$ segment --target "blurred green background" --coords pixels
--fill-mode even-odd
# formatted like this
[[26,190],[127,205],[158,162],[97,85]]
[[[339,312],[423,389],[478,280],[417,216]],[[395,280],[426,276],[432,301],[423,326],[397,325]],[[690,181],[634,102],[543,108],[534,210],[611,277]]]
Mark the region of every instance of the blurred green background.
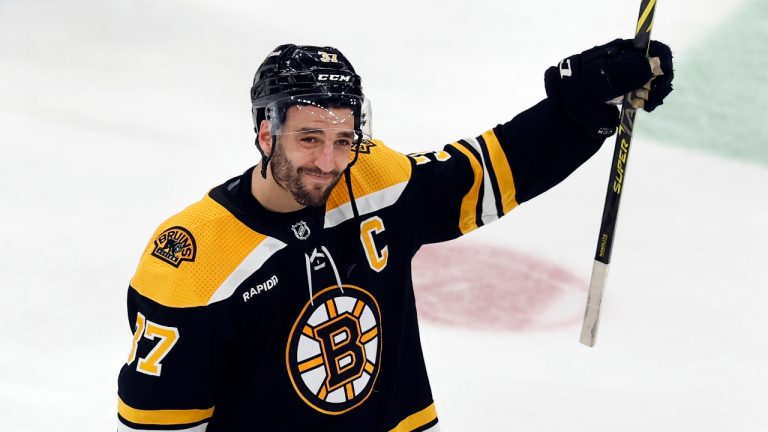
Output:
[[642,120],[642,130],[661,142],[683,147],[711,151],[727,157],[750,161],[761,164],[768,164],[768,115],[765,111],[768,107],[768,0],[753,0],[746,3],[694,45],[685,51],[685,56],[677,59],[673,94],[661,109],[664,115],[650,115]]

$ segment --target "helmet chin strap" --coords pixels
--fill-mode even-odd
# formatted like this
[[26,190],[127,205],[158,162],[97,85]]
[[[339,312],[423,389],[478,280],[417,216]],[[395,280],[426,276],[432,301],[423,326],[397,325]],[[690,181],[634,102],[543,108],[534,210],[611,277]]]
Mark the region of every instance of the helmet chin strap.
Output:
[[268,155],[264,151],[259,143],[258,129],[255,129],[257,135],[255,139],[255,144],[262,158],[260,163],[261,165],[260,169],[261,175],[266,180],[266,172],[268,163],[271,159],[271,155],[274,151],[274,146],[278,143],[275,135],[271,136],[273,144],[272,152]]
[[349,163],[347,168],[351,168],[357,161],[359,156],[360,146],[361,146],[363,141],[362,134],[359,130],[357,131],[359,138],[356,140],[355,145],[355,150],[353,160]]

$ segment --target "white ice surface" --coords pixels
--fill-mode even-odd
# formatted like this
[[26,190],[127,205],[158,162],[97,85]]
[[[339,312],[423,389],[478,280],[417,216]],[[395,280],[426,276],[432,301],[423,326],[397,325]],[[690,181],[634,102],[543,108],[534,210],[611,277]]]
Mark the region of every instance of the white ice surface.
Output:
[[[255,162],[247,94],[254,69],[271,49],[284,41],[340,47],[354,63],[374,104],[375,135],[402,151],[434,149],[455,139],[478,134],[543,98],[542,70],[566,55],[631,32],[639,2],[620,0],[449,3],[445,2],[305,2],[277,3],[221,1],[1,0],[0,11],[0,431],[114,430],[117,373],[128,352],[131,339],[125,314],[125,290],[140,253],[157,223]],[[443,430],[640,431],[768,431],[768,313],[768,219],[765,214],[768,168],[672,148],[643,136],[641,113],[639,117],[597,346],[591,350],[578,344],[579,329],[494,333],[422,324],[422,339]],[[567,181],[502,220],[459,241],[499,244],[556,263],[585,279],[589,277],[610,159],[610,143]],[[674,46],[678,62],[703,34],[743,1],[703,5],[686,0],[659,3],[654,34]]]

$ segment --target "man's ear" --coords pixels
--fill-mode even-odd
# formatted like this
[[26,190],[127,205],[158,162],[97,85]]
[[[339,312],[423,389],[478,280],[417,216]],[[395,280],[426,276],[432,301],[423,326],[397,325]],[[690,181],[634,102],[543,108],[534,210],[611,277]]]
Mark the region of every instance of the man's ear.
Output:
[[258,141],[259,145],[263,151],[265,155],[270,155],[272,151],[272,142],[271,127],[270,123],[266,120],[262,120],[258,132]]

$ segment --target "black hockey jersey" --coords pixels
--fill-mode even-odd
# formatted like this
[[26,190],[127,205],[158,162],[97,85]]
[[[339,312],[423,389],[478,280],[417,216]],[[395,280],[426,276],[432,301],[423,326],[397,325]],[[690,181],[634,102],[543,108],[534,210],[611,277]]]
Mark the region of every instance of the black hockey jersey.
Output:
[[451,143],[440,151],[404,156],[376,140],[361,143],[359,161],[350,169],[353,200],[343,179],[333,191],[325,208],[307,208],[291,213],[272,213],[261,206],[249,191],[253,168],[213,189],[202,199],[160,225],[146,248],[128,290],[128,318],[133,334],[132,347],[118,379],[118,430],[251,431],[437,431],[438,420],[422,355],[411,276],[411,260],[421,245],[456,238],[496,219],[562,180],[596,151],[602,143],[569,121],[553,102],[545,100],[510,121],[476,137]]

